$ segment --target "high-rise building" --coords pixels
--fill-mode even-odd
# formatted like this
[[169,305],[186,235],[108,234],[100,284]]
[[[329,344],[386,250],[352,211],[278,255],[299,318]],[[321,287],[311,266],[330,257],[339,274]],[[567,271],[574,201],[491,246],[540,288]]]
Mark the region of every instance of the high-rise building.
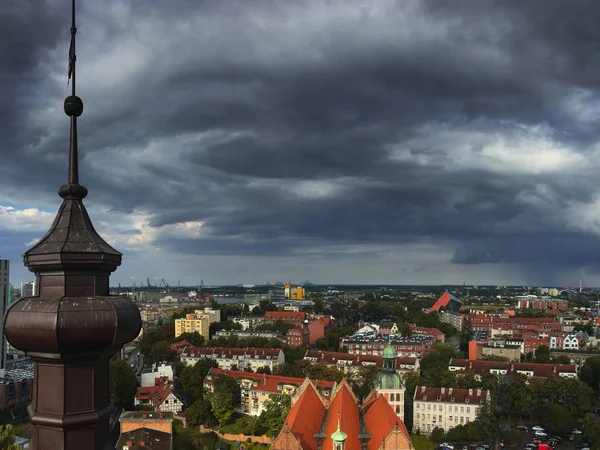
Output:
[[36,282],[34,281],[32,282],[21,282],[21,298],[30,297],[32,297],[36,295]]
[[8,289],[8,305],[10,306],[14,301],[15,300],[14,289],[13,285],[9,282]]
[[[8,306],[9,296],[9,272],[10,264],[9,260],[4,260],[0,259],[0,317],[4,318],[4,315]],[[4,321],[0,322],[0,377],[3,377],[5,372],[7,355],[6,340],[4,330]]]

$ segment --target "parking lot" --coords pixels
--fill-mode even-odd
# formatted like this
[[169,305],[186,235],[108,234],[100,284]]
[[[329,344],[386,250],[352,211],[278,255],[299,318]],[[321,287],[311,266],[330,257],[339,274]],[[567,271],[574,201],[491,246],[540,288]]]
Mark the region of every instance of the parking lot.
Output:
[[[521,450],[527,442],[529,442],[535,439],[533,430],[526,432],[522,432],[522,438],[520,442],[517,446],[510,448],[516,450]],[[576,450],[576,441],[569,441],[568,438],[563,438],[562,442],[555,448],[558,450]],[[548,434],[551,435],[551,433]]]

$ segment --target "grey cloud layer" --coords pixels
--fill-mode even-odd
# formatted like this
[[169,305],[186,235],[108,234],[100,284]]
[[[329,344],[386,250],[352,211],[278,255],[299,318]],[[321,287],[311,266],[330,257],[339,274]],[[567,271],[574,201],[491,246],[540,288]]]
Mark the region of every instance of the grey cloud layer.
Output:
[[[597,269],[598,238],[591,231],[575,227],[563,214],[574,202],[593,203],[598,193],[593,155],[597,139],[599,60],[597,22],[600,6],[591,1],[568,5],[560,1],[527,2],[413,1],[361,1],[153,2],[112,0],[101,6],[82,2],[78,36],[80,89],[86,108],[81,121],[82,176],[91,193],[90,200],[117,213],[150,212],[150,225],[157,227],[189,221],[205,222],[204,234],[196,238],[159,237],[156,244],[174,252],[209,255],[301,255],[323,246],[390,245],[425,242],[453,248],[455,264],[510,263],[537,274],[542,266],[550,283],[560,267]],[[0,187],[16,204],[51,205],[55,189],[64,181],[68,122],[60,110],[68,42],[68,2],[13,2],[0,15],[0,118]],[[550,143],[584,162],[562,169],[535,171],[540,159],[518,159]],[[482,163],[472,163],[486,153],[490,142],[505,137],[498,145],[514,158],[501,162],[496,152]],[[543,127],[546,141],[527,140],[521,145],[517,127]],[[36,120],[29,119],[37,110],[43,111]],[[399,255],[398,264],[412,266]]]

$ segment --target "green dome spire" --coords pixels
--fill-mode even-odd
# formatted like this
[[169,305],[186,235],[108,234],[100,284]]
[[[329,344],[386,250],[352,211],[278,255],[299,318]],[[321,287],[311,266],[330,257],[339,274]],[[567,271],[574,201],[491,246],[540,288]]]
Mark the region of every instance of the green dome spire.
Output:
[[388,337],[388,343],[384,350],[382,355],[384,359],[394,359],[394,361],[397,357],[397,353],[396,350],[391,344],[391,334],[389,334]]
[[332,439],[334,443],[343,443],[347,440],[347,436],[341,429],[341,420],[340,413],[338,413],[338,427],[336,431],[331,435],[331,439]]

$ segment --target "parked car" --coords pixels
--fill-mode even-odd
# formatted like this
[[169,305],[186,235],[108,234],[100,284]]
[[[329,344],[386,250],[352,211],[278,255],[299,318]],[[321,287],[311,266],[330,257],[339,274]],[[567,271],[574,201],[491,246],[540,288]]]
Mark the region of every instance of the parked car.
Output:
[[536,431],[542,431],[542,432],[546,430],[540,426],[533,426],[531,429],[531,430]]
[[454,446],[450,445],[452,444],[446,443],[442,443],[438,446],[441,447],[442,447],[452,450],[454,450]]
[[517,425],[516,428],[517,429],[521,431],[529,432],[529,428],[527,426],[523,425]]
[[582,433],[582,431],[578,429],[574,429],[571,433],[571,434],[576,435],[581,435]]
[[543,438],[547,437],[547,434],[543,431],[538,431],[540,430],[536,431],[535,430],[534,436],[537,437]]
[[590,445],[588,444],[590,443],[582,443],[576,446],[578,450],[583,450],[587,448],[589,450]]

